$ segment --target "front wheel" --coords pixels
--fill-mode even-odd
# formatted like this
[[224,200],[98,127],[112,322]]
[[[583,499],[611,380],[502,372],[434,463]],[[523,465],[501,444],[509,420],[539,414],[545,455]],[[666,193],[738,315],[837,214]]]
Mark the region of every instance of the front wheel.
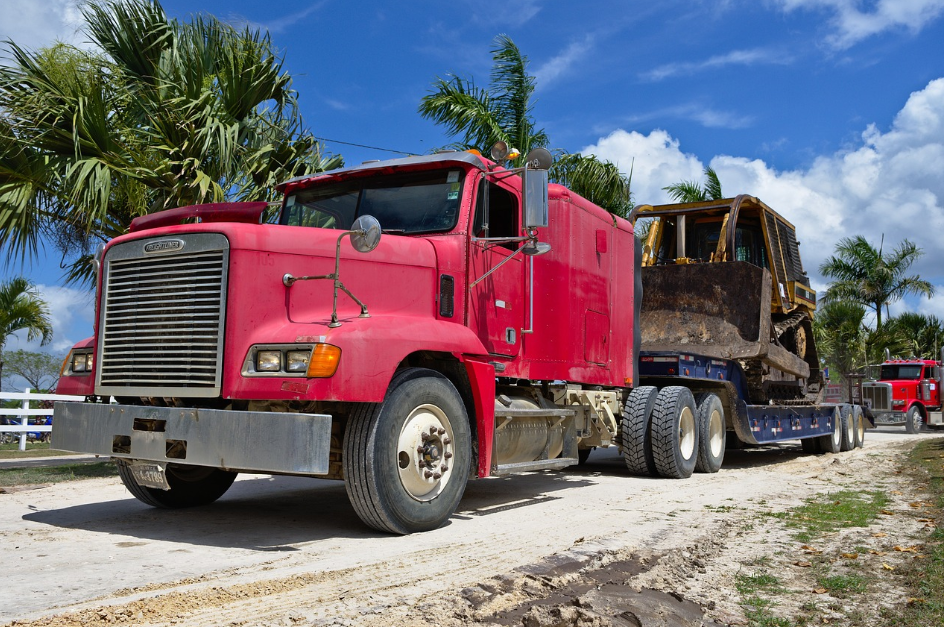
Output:
[[168,464],[164,472],[171,490],[164,490],[142,486],[136,482],[128,462],[118,459],[117,464],[118,473],[122,482],[132,495],[143,503],[159,508],[174,509],[205,505],[214,502],[226,492],[235,480],[237,473],[214,468],[174,464]]
[[910,434],[916,434],[920,432],[923,422],[923,418],[920,409],[916,404],[908,410],[906,417],[906,432]]
[[442,525],[457,507],[464,492],[470,469],[471,441],[469,418],[458,392],[449,380],[433,370],[414,368],[395,375],[383,403],[362,403],[352,414],[345,431],[343,465],[346,489],[355,511],[365,524],[380,531],[403,534],[434,529]]

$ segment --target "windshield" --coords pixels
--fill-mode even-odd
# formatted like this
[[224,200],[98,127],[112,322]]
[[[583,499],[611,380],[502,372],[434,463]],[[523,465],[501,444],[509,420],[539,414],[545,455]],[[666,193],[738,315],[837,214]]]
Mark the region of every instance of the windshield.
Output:
[[371,215],[379,221],[384,231],[402,233],[420,233],[448,231],[455,227],[458,219],[462,183],[464,174],[462,170],[450,169],[377,176],[338,182],[327,181],[312,188],[301,191],[287,197],[279,223],[286,225],[348,230],[356,218],[362,215]]
[[917,380],[921,378],[922,365],[882,365],[881,370],[881,380]]

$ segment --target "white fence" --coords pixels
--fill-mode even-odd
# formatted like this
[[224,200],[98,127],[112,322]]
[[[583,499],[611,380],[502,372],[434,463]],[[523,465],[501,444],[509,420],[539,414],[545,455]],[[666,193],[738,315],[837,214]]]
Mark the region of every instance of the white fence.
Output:
[[19,451],[26,451],[27,433],[47,433],[51,431],[51,425],[45,425],[29,424],[29,418],[39,416],[54,416],[53,408],[43,409],[30,409],[30,401],[85,401],[85,396],[58,395],[54,394],[32,394],[28,388],[24,393],[0,392],[0,401],[13,400],[18,400],[22,401],[20,408],[0,408],[0,416],[14,416],[21,417],[20,424],[0,424],[0,433],[19,433]]

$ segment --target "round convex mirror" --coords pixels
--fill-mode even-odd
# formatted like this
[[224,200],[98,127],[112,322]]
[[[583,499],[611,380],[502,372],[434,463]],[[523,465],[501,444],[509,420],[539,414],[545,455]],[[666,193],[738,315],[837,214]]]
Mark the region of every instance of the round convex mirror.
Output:
[[358,252],[365,253],[369,252],[375,249],[381,238],[382,231],[378,220],[372,216],[368,215],[363,215],[356,219],[351,228],[352,233],[351,238],[352,245]]
[[531,150],[526,157],[527,166],[529,169],[548,170],[553,163],[553,156],[547,149],[538,147]]

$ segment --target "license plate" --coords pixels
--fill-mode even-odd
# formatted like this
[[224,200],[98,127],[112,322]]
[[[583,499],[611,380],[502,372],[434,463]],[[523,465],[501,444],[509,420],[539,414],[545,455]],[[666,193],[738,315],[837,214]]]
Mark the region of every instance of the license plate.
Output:
[[140,486],[145,487],[163,490],[171,490],[167,481],[164,464],[154,463],[135,463],[131,465],[131,470],[135,480]]

